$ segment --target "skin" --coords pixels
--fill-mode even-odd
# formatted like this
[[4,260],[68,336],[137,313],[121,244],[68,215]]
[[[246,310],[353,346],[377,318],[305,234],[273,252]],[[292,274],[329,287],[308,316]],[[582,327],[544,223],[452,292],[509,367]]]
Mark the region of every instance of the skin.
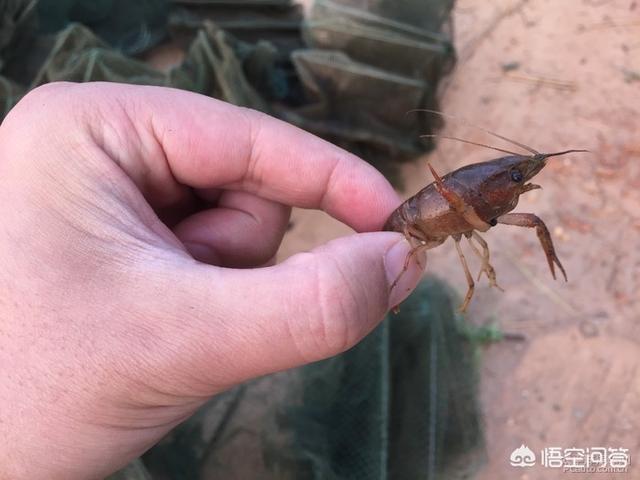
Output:
[[291,206],[321,209],[360,232],[377,231],[400,201],[384,177],[363,161],[307,133],[262,114],[190,93],[161,88],[103,84],[50,84],[32,91],[10,112],[0,128],[0,372],[0,479],[76,479],[103,478],[145,451],[213,395],[247,379],[325,358],[348,349],[376,326],[390,307],[403,301],[422,273],[413,263],[393,292],[390,288],[411,247],[399,233],[362,233],[342,238],[273,266],[273,259],[286,228]]

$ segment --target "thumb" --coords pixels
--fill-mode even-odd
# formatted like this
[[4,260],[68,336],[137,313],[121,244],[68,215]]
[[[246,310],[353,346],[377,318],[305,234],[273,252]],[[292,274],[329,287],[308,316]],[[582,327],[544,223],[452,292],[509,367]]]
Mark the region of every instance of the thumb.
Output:
[[180,325],[180,331],[172,333],[172,345],[180,337],[187,352],[180,355],[182,359],[190,358],[198,372],[211,372],[210,384],[223,388],[247,379],[329,357],[352,347],[378,324],[389,309],[402,301],[416,285],[421,275],[421,270],[413,260],[391,293],[389,288],[402,269],[411,247],[400,234],[379,232],[353,235],[335,240],[310,252],[295,255],[277,266],[250,270],[225,269],[197,263],[188,265],[176,285],[174,272],[170,296],[163,292],[163,298],[172,304],[162,306],[164,313],[183,317],[188,310],[189,321],[170,322]]

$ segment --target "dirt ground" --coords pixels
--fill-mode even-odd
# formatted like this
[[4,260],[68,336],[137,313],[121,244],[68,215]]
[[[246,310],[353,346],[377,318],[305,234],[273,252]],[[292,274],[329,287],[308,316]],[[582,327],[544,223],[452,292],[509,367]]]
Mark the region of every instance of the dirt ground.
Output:
[[[640,125],[640,2],[632,0],[493,0],[458,0],[455,14],[456,44],[460,61],[443,91],[441,109],[546,152],[585,147],[593,153],[554,158],[536,180],[545,188],[524,194],[516,211],[537,213],[548,225],[570,281],[552,280],[534,230],[500,225],[485,235],[492,249],[492,259],[505,293],[489,288],[485,278],[478,286],[467,317],[475,324],[497,324],[504,332],[524,334],[524,341],[504,341],[487,347],[483,356],[481,391],[487,438],[488,462],[478,476],[478,480],[567,478],[570,474],[539,466],[519,469],[509,465],[509,455],[523,443],[537,453],[545,447],[578,448],[608,447],[629,449],[632,464],[627,474],[574,474],[574,478],[640,478],[640,351]],[[351,231],[320,212],[294,211],[294,229],[287,235],[280,254],[281,259]],[[488,150],[444,140],[429,159],[440,172],[497,156]],[[451,241],[429,253],[428,271],[448,280],[463,294],[467,286]],[[407,197],[431,181],[423,159],[406,167]],[[495,140],[449,121],[443,133],[497,144]]]

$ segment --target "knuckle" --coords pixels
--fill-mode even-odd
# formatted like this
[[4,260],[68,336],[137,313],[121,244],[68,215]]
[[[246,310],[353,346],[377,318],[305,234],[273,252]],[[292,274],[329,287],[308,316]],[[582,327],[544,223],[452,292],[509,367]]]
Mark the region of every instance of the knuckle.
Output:
[[0,126],[0,137],[5,140],[1,142],[4,148],[18,149],[19,153],[31,150],[35,147],[39,151],[43,144],[53,145],[61,142],[61,136],[55,133],[61,130],[61,119],[68,117],[70,112],[74,112],[74,104],[78,102],[73,100],[76,90],[75,85],[61,82],[42,85],[32,90],[23,97],[8,113]]
[[247,150],[243,155],[246,160],[245,171],[245,177],[249,178],[260,187],[264,182],[265,171],[261,171],[261,162],[258,161],[261,156],[260,146],[263,144],[262,137],[263,125],[267,122],[269,117],[265,113],[243,107],[238,111],[242,114],[240,118],[244,118],[246,124],[247,140],[245,143]]
[[42,85],[35,88],[28,92],[13,108],[8,114],[2,125],[12,125],[16,120],[22,121],[27,117],[35,116],[40,117],[42,112],[52,108],[57,109],[60,105],[59,99],[63,91],[73,84],[62,82],[55,82]]

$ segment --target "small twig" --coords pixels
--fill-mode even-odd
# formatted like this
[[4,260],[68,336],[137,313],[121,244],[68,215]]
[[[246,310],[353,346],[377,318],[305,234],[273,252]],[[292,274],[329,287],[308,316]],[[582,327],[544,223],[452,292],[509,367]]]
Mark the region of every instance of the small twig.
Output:
[[534,83],[540,85],[548,86],[560,90],[576,91],[578,87],[576,83],[571,81],[567,81],[545,77],[539,76],[508,73],[504,75],[504,79],[529,83]]
[[610,293],[613,291],[616,284],[616,280],[619,272],[619,265],[623,255],[621,252],[616,252],[613,258],[612,264],[613,264],[610,272],[609,277],[607,282],[606,291]]
[[584,26],[580,31],[589,31],[606,29],[615,28],[631,28],[640,26],[640,19],[639,21],[623,22],[619,22],[617,23],[613,21],[605,22]]
[[497,14],[478,35],[467,43],[461,50],[459,57],[461,63],[470,60],[484,40],[507,18],[519,12],[529,0],[521,0]]
[[527,340],[527,336],[525,334],[517,332],[502,332],[502,339],[506,341],[510,341],[523,342]]
[[506,250],[506,254],[509,259],[526,279],[543,294],[545,295],[555,303],[561,307],[567,313],[571,315],[575,315],[579,313],[575,308],[551,288],[540,280],[535,274],[520,261],[518,256],[514,254],[511,250]]
[[628,83],[636,82],[640,81],[640,72],[622,67],[618,67],[622,73],[624,77],[625,82]]

